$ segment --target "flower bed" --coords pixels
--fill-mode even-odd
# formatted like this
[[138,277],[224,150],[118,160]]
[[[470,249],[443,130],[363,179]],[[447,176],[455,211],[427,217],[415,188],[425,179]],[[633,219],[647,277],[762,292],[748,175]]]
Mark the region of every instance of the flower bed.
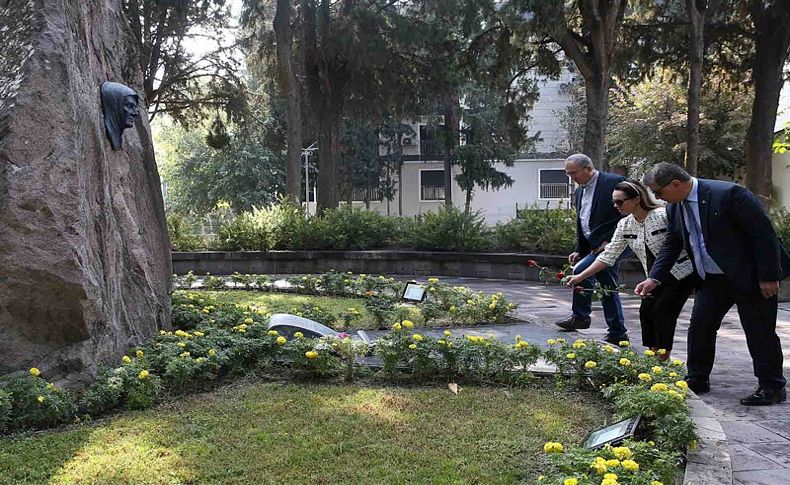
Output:
[[[56,388],[35,368],[23,375],[0,379],[0,430],[9,431],[74,422],[118,408],[145,409],[165,397],[204,388],[215,380],[264,368],[281,376],[352,380],[361,376],[370,379],[490,383],[529,386],[537,380],[528,369],[541,357],[557,366],[555,385],[597,389],[613,403],[616,418],[642,413],[646,425],[635,439],[620,447],[593,451],[555,442],[545,444],[544,483],[639,483],[670,482],[685,448],[696,439],[686,403],[687,388],[681,378],[685,371],[681,361],[663,362],[655,354],[639,355],[624,343],[619,349],[581,340],[572,343],[559,339],[550,341],[546,351],[517,337],[512,344],[479,336],[459,337],[448,330],[440,339],[422,335],[410,320],[393,323],[392,331],[371,345],[344,335],[311,340],[297,333],[292,340],[267,329],[267,316],[257,309],[212,303],[196,294],[174,295],[174,332],[163,331],[143,347],[131,349],[118,366],[105,367],[92,385],[79,394]],[[380,360],[381,371],[374,374],[359,358],[371,354]]]

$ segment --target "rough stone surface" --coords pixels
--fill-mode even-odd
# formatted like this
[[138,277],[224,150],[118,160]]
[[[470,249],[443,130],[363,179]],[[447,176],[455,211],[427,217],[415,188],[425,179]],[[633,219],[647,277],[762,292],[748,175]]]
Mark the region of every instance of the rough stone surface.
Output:
[[142,81],[132,33],[122,14],[120,0],[5,0],[0,6],[0,215],[0,375],[36,365],[50,378],[78,379],[91,374],[99,361],[115,360],[132,345],[144,341],[158,329],[170,326],[169,292],[171,265],[162,198],[148,123],[143,115],[133,128],[125,131],[123,150],[112,151],[105,135],[100,100],[100,85],[107,80],[125,83],[141,94]]

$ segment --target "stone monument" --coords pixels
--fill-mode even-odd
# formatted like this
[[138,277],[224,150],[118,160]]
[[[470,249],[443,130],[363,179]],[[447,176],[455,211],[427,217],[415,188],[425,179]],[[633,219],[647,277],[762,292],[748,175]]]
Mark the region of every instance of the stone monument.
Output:
[[0,216],[0,375],[37,366],[49,377],[75,382],[94,373],[99,362],[115,362],[129,347],[144,342],[159,329],[170,326],[170,251],[158,172],[146,116],[122,119],[123,142],[109,139],[102,108],[101,86],[108,81],[125,86],[127,117],[132,115],[131,97],[145,114],[139,59],[134,38],[122,11],[122,0],[0,0]]

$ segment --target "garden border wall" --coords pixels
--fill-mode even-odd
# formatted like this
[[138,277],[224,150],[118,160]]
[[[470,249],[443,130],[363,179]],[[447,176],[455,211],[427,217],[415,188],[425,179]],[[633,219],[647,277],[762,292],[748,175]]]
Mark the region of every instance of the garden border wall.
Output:
[[[193,271],[197,275],[208,273],[215,275],[229,275],[235,272],[243,274],[320,274],[332,269],[342,272],[351,271],[357,274],[383,274],[424,277],[440,276],[539,281],[539,268],[529,266],[528,261],[535,260],[541,265],[560,269],[568,262],[565,256],[537,254],[505,253],[483,253],[424,251],[379,250],[375,251],[240,251],[172,252],[174,272],[180,275]],[[636,259],[625,259],[621,264],[621,279],[626,286],[632,287],[644,279],[642,267]],[[790,301],[790,284],[781,286],[780,301]]]

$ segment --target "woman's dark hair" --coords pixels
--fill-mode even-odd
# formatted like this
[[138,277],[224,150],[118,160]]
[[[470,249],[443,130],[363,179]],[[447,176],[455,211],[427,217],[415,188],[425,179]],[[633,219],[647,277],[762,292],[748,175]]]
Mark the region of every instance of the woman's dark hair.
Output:
[[645,210],[649,211],[660,207],[656,201],[650,194],[646,187],[639,181],[632,179],[628,179],[617,184],[614,188],[614,190],[624,192],[629,199],[638,196],[640,197],[640,206]]

